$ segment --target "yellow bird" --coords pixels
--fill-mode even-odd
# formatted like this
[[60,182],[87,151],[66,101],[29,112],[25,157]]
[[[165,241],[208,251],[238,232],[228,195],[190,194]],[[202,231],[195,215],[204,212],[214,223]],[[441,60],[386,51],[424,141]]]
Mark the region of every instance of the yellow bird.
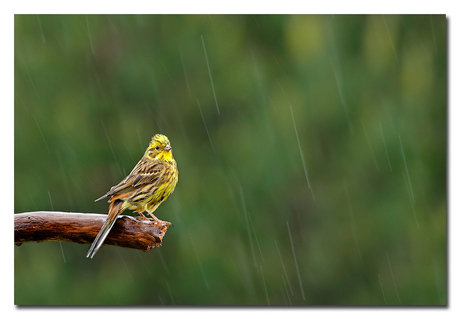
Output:
[[159,220],[153,213],[164,200],[173,192],[178,181],[178,170],[176,162],[173,157],[171,144],[168,138],[164,135],[160,134],[156,134],[152,139],[148,147],[143,156],[128,176],[118,184],[114,186],[104,195],[96,200],[97,201],[109,197],[109,211],[107,219],[91,246],[87,254],[86,258],[93,258],[96,253],[102,245],[104,241],[114,224],[118,215],[127,209],[135,211],[145,218],[142,212],[146,212],[158,223],[170,223]]

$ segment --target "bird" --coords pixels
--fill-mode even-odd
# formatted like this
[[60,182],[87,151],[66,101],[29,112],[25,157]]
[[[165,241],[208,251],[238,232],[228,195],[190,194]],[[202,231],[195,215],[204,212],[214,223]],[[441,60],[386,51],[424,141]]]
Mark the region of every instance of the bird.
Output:
[[117,218],[124,210],[129,209],[135,211],[144,219],[151,220],[144,216],[143,212],[147,212],[158,224],[166,224],[171,225],[171,223],[159,220],[153,213],[164,200],[173,192],[178,181],[178,171],[177,164],[173,156],[171,144],[168,138],[164,135],[156,133],[153,137],[143,156],[133,169],[130,174],[119,183],[111,188],[106,194],[95,200],[96,202],[102,199],[109,197],[108,204],[109,202],[108,216],[104,224],[92,244],[85,258],[92,259],[100,248],[114,224]]

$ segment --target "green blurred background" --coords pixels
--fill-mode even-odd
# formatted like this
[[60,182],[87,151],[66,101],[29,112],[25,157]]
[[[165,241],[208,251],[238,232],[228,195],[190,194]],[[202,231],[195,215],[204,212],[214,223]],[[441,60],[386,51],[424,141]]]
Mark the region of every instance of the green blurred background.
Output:
[[93,202],[126,176],[141,157],[154,133],[165,133],[171,141],[180,172],[178,185],[172,196],[155,212],[158,218],[173,222],[160,247],[146,253],[104,245],[92,261],[85,258],[89,245],[56,242],[30,243],[14,248],[16,305],[446,305],[446,16],[309,15],[15,15],[15,123],[14,127],[15,163],[15,213],[46,210],[107,213],[107,202]]

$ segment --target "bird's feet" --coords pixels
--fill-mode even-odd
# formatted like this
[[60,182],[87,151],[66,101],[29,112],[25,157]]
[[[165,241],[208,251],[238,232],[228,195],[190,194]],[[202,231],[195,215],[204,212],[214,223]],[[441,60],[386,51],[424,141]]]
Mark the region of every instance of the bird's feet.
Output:
[[161,220],[156,217],[153,213],[148,210],[146,210],[148,214],[152,217],[155,222],[155,224],[162,226],[172,226],[172,223],[170,222]]
[[137,213],[141,216],[138,216],[144,221],[150,221],[150,219],[146,217],[146,216],[141,213],[143,212],[139,212]]
[[157,224],[161,226],[173,226],[171,222],[161,220],[157,218],[155,219],[153,220],[155,220],[155,224]]

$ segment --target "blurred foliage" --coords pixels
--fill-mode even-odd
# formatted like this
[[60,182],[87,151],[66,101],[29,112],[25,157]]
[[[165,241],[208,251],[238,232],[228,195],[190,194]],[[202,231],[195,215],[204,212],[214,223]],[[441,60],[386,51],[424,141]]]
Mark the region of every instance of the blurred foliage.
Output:
[[15,212],[48,210],[107,213],[107,203],[93,201],[126,176],[141,157],[152,136],[160,131],[170,138],[180,173],[176,191],[156,212],[157,217],[174,223],[160,247],[146,253],[105,245],[92,261],[84,258],[89,245],[52,242],[26,244],[15,248],[15,303],[23,305],[388,305],[446,305],[446,16],[442,15],[425,16],[339,15],[15,15]]

